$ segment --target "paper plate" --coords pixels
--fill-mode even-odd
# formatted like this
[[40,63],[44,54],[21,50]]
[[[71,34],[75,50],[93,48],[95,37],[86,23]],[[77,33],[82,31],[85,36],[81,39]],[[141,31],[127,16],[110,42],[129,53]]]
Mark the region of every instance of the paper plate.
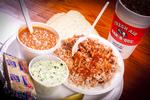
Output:
[[94,95],[106,93],[108,92],[117,86],[118,86],[118,84],[122,81],[124,73],[124,63],[122,58],[119,52],[110,42],[99,36],[94,34],[91,34],[87,37],[93,39],[98,39],[98,41],[100,44],[104,44],[107,47],[111,47],[115,56],[117,57],[117,62],[119,66],[119,67],[110,81],[106,82],[103,86],[99,86],[90,88],[86,88],[81,86],[77,86],[73,84],[70,84],[72,83],[67,81],[65,84],[65,86],[77,92],[82,93],[88,95]]

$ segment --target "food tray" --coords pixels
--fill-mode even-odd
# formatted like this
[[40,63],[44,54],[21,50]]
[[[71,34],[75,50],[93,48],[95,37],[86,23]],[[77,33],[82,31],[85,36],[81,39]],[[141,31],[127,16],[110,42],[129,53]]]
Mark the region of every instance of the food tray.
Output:
[[[51,27],[55,29],[56,31],[61,33],[64,40],[65,39],[73,36],[71,35],[77,33],[79,34],[77,35],[83,34],[85,30],[89,28],[91,26],[89,22],[85,19],[83,15],[76,11],[70,11],[67,13],[60,13],[56,14],[51,18],[48,20],[47,24]],[[99,95],[85,95],[83,99],[84,100],[118,100],[120,97],[122,93],[123,87],[123,78],[122,80],[114,89],[109,92]],[[3,45],[1,50],[12,55],[22,59],[24,59],[23,57],[23,53],[20,49],[16,38],[17,30],[13,33],[15,34],[9,38]],[[62,85],[58,88],[51,94],[49,96],[50,99],[56,99],[61,98],[74,94],[75,92],[71,90],[63,85]],[[94,32],[92,33],[97,34],[97,31],[95,30],[92,31]]]

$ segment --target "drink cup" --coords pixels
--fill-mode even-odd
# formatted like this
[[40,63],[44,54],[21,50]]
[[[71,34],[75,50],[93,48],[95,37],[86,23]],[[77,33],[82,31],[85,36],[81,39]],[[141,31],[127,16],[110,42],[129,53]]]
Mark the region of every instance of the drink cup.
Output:
[[[115,45],[121,54],[123,58],[123,59],[127,59],[132,53],[136,47],[139,43],[142,38],[145,34],[145,33],[149,32],[150,26],[150,15],[142,15],[138,13],[136,13],[125,6],[125,4],[123,4],[122,0],[118,0],[116,4],[116,7],[114,17],[112,24],[112,27],[109,34],[108,39],[113,45]],[[125,1],[129,2],[127,0]]]

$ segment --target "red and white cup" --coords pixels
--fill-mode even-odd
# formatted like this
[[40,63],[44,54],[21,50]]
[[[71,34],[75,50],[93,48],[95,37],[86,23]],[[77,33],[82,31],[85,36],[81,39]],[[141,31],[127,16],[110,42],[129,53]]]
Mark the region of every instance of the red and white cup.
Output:
[[125,6],[121,1],[122,0],[118,0],[116,4],[116,7],[114,17],[112,24],[112,28],[111,28],[108,39],[113,45],[115,45],[120,52],[123,58],[123,59],[127,59],[132,53],[138,44],[140,40],[141,40],[145,33],[149,32],[150,28],[150,16],[146,16],[138,14],[132,11],[126,7]]

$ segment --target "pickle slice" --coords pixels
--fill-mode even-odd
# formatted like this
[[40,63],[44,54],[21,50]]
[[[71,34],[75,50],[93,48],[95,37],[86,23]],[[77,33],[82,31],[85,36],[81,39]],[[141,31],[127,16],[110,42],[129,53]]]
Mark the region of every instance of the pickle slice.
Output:
[[68,96],[62,99],[59,100],[82,100],[84,96],[84,94],[76,93],[75,94]]

